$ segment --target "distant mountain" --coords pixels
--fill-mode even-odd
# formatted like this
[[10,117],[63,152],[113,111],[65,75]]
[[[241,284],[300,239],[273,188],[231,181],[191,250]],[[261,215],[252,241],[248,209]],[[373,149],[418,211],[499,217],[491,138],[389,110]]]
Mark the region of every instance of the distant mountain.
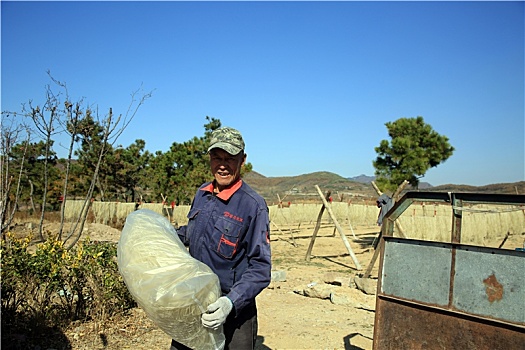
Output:
[[375,180],[375,176],[368,176],[364,174],[361,174],[361,175],[353,177],[347,178],[348,180],[363,183],[370,183]]
[[525,181],[519,181],[521,182],[509,183],[500,183],[481,186],[473,186],[461,184],[460,185],[450,184],[442,185],[433,187],[427,191],[436,192],[445,192],[468,193],[485,193],[508,194],[525,194]]
[[[302,202],[311,201],[319,202],[319,195],[315,188],[317,184],[323,193],[330,191],[334,200],[339,200],[341,195],[345,198],[352,197],[366,198],[372,200],[376,198],[377,194],[370,183],[376,178],[372,176],[361,175],[351,178],[345,178],[330,172],[318,172],[296,176],[278,177],[267,177],[255,171],[252,171],[243,177],[246,182],[260,194],[264,197],[269,205],[278,203],[279,199],[282,201],[291,201],[298,200]],[[513,183],[504,183],[481,186],[458,185],[450,184],[446,185],[434,186],[424,182],[420,183],[418,191],[443,192],[457,192],[511,194],[525,194],[525,181]],[[416,189],[407,188],[406,191],[413,191]]]
[[[354,177],[347,178],[348,180],[368,184],[375,180],[375,176],[368,176],[364,174],[361,174],[361,175]],[[430,183],[426,182],[420,182],[418,186],[419,190],[423,190],[428,189],[433,187]]]
[[334,199],[340,196],[351,196],[371,198],[375,198],[377,195],[371,185],[349,180],[331,172],[318,172],[296,176],[278,177],[266,177],[254,171],[252,171],[243,177],[246,182],[260,194],[264,197],[269,204],[276,203],[280,200],[292,201],[300,199],[301,201],[318,200],[319,196],[314,185],[318,185],[323,193],[330,191]]

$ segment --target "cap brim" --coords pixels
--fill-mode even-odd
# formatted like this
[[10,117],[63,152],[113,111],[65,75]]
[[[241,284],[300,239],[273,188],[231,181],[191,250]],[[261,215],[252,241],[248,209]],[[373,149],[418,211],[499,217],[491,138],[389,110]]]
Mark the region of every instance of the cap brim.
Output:
[[242,150],[241,148],[237,147],[225,142],[217,142],[209,147],[208,150],[208,154],[212,149],[217,148],[219,148],[227,152],[232,155],[236,155],[240,153]]

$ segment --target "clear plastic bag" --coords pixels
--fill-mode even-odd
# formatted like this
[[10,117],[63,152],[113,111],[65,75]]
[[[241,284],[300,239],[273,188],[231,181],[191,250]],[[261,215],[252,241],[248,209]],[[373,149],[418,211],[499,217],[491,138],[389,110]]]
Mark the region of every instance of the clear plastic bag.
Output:
[[156,325],[175,340],[193,349],[204,350],[222,350],[226,341],[222,329],[215,331],[202,327],[201,316],[205,311],[208,305],[216,301],[221,295],[219,280],[208,266],[190,256],[187,250],[178,237],[176,231],[166,218],[152,210],[142,209],[128,215],[118,243],[117,256],[119,270],[131,294],[139,305]]

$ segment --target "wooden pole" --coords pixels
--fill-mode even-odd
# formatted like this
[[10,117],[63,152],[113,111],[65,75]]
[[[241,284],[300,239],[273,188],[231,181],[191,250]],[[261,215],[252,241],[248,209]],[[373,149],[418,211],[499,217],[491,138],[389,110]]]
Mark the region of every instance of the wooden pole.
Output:
[[371,274],[371,272],[377,259],[379,255],[379,253],[382,247],[381,246],[382,242],[381,241],[381,237],[382,233],[380,231],[378,238],[379,239],[378,244],[374,251],[373,255],[369,264],[363,276],[363,278],[369,278]]
[[163,201],[162,204],[162,209],[163,211],[166,210],[166,212],[169,222],[173,221],[172,220],[172,219],[169,212],[168,208],[166,207],[167,201],[167,199],[162,193],[160,194]]
[[[312,236],[306,255],[305,260],[309,262],[310,260],[311,252],[318,232],[321,225],[321,220],[325,209],[325,205],[323,204],[318,215],[317,221]],[[328,191],[325,198],[328,200],[331,194],[331,193],[332,192]]]
[[377,186],[374,181],[371,181],[371,183],[376,192],[379,196],[383,194]]
[[[408,184],[408,180],[404,180],[402,184],[399,185],[397,189],[394,193],[392,199],[394,201],[394,205],[397,202],[401,193]],[[407,238],[404,232],[404,228],[403,228],[399,219],[399,217],[394,223],[398,231],[399,236],[403,238]]]
[[[293,234],[293,232],[290,228],[290,232],[292,239],[292,245],[295,247],[297,247],[297,245],[295,241],[295,238]],[[279,228],[279,226],[272,221],[271,220],[271,224],[273,224],[279,231],[280,232],[283,234],[285,233]]]
[[397,189],[394,193],[392,199],[393,197],[394,203],[398,200],[401,193],[408,184],[408,181],[406,180],[404,180],[402,184],[399,185]]
[[501,249],[507,240],[510,235],[510,231],[508,231],[506,235],[498,247],[499,248]]
[[340,233],[342,239],[355,265],[358,270],[362,270],[362,268],[357,259],[344,233],[335,216],[332,211],[330,206],[328,204],[327,200],[324,198],[322,193],[318,185],[315,185],[316,188],[323,202],[323,203],[339,233]]

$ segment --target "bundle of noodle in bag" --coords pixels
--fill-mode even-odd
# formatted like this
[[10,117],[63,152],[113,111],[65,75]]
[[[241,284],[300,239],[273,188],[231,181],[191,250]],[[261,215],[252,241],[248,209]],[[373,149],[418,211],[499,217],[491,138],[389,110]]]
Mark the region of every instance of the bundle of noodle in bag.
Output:
[[215,331],[202,327],[201,316],[206,310],[208,305],[216,301],[221,295],[219,280],[208,266],[190,256],[186,248],[180,240],[174,228],[164,216],[150,210],[142,209],[128,215],[118,243],[117,256],[119,270],[130,293],[138,304],[156,325],[175,340],[193,349],[206,350],[223,350],[225,340],[222,329]]

